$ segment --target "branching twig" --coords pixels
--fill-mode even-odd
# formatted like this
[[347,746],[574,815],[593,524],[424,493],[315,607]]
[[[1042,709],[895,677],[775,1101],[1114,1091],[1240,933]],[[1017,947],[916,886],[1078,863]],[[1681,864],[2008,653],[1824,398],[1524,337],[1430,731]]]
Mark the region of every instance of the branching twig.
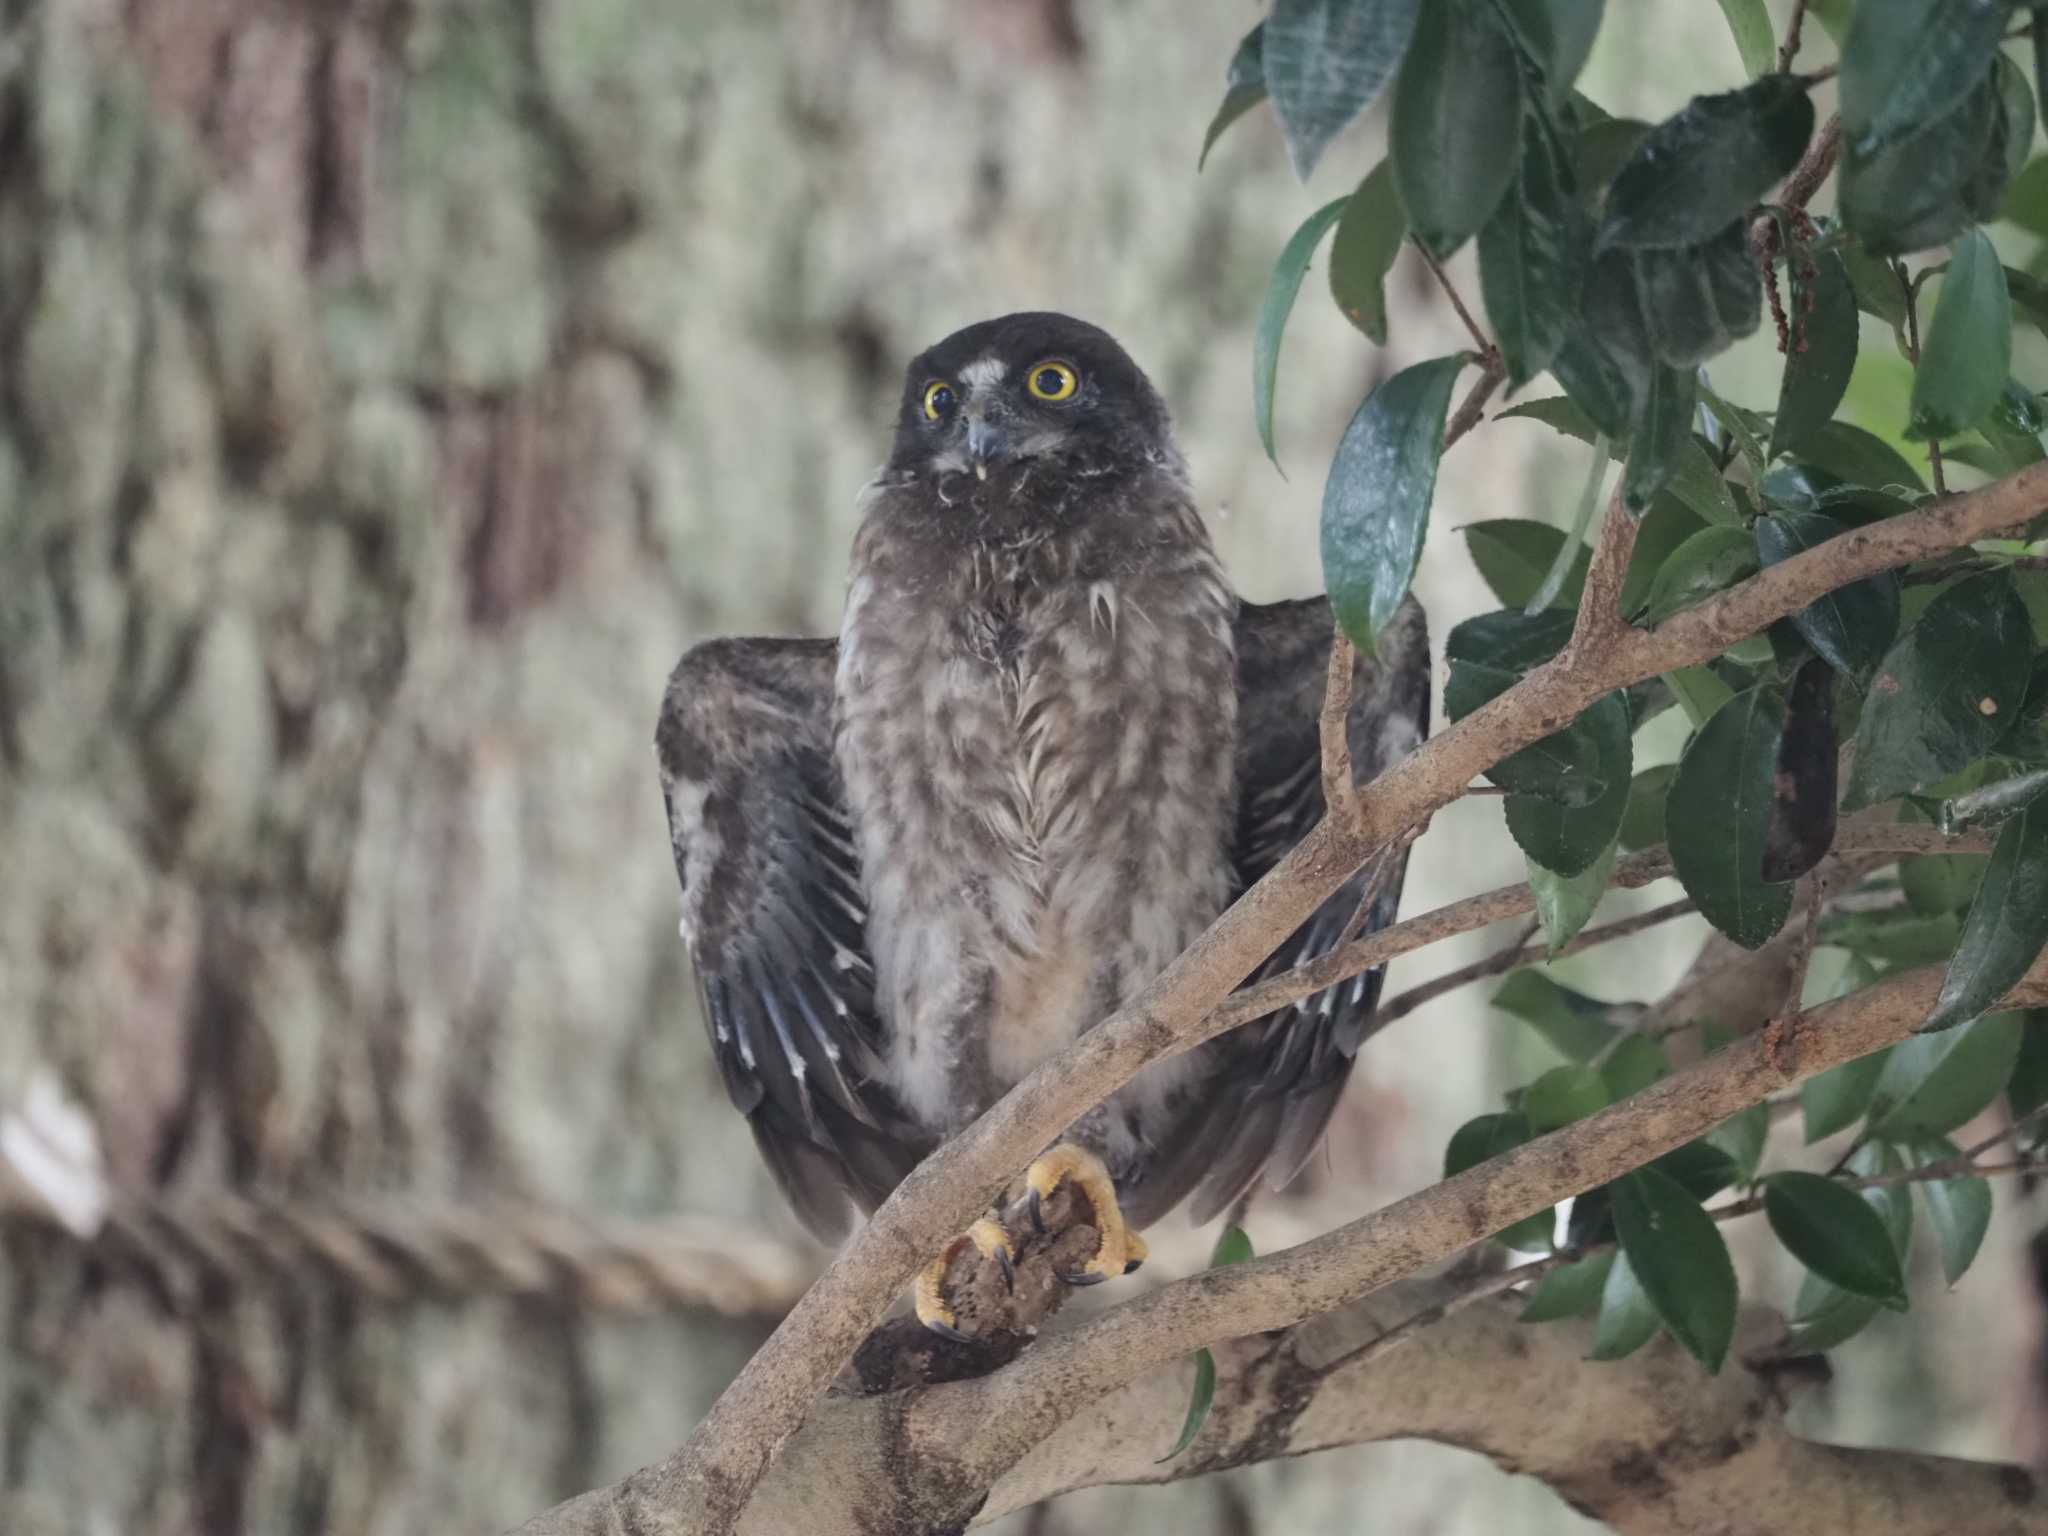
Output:
[[1789,71],[1801,45],[1803,24],[1806,14],[1808,0],[1795,0],[1778,57],[1778,72],[1784,73]]
[[1444,445],[1446,451],[1479,424],[1486,405],[1506,377],[1505,363],[1498,349],[1489,349],[1483,359],[1481,373],[1447,424]]

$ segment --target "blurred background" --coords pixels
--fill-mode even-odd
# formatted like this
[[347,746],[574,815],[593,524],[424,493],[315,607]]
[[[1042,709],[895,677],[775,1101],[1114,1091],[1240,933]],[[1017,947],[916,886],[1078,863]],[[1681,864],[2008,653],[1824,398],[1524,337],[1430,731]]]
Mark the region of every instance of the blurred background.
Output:
[[[1118,335],[1167,396],[1229,570],[1252,599],[1314,592],[1321,474],[1351,409],[1377,376],[1465,340],[1412,252],[1392,275],[1392,347],[1379,353],[1338,316],[1313,268],[1281,359],[1278,474],[1251,425],[1250,328],[1273,260],[1293,227],[1377,162],[1384,135],[1376,113],[1299,186],[1264,108],[1231,129],[1198,177],[1195,157],[1232,48],[1261,11],[1243,0],[782,0],[0,0],[0,1170],[0,1532],[338,1533],[498,1528],[659,1456],[695,1423],[820,1257],[781,1206],[711,1068],[687,967],[650,740],[666,672],[686,645],[718,633],[834,631],[857,491],[883,458],[906,358],[962,324],[1022,307],[1068,310]],[[2027,1192],[2004,1186],[1989,1248],[1953,1295],[1920,1273],[1914,1308],[1847,1345],[1800,1426],[1825,1438],[2012,1458],[2034,1451]],[[1544,1489],[1454,1449],[1399,1442],[1162,1489],[1093,1491],[1013,1518],[1006,1531],[1458,1533],[1591,1529]],[[1450,1130],[1549,1061],[1527,1030],[1486,1006],[1487,983],[1419,1010],[1372,1043],[1318,1168],[1248,1221],[1264,1251],[1432,1181]],[[1492,605],[1453,530],[1483,517],[1566,515],[1583,461],[1532,421],[1472,436],[1447,459],[1419,587],[1436,631]],[[1609,110],[1654,118],[1743,76],[1718,8],[1702,0],[1630,0],[1610,14],[1582,87]],[[1523,877],[1492,799],[1445,811],[1414,852],[1406,912]],[[1688,919],[1556,969],[1596,996],[1648,997],[1683,970],[1706,930]],[[1746,1293],[1789,1306],[1798,1275],[1772,1245],[1735,1233]],[[1490,932],[1397,963],[1390,994],[1507,942]],[[1200,1267],[1214,1235],[1161,1228],[1147,1281]],[[1886,418],[1901,396],[1887,336],[1853,397]],[[1722,392],[1760,407],[1760,341],[1716,366]],[[1610,899],[1610,916],[1671,899],[1663,887]]]

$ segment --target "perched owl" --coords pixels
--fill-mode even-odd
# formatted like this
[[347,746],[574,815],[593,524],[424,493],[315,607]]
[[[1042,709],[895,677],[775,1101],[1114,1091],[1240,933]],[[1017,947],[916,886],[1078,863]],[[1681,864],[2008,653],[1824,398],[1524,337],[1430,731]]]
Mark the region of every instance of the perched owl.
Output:
[[[827,1238],[844,1231],[849,1202],[872,1211],[909,1168],[1043,1060],[1124,1004],[1310,829],[1322,812],[1317,722],[1332,624],[1324,598],[1255,606],[1236,598],[1206,535],[1161,397],[1123,349],[1099,328],[1055,313],[1019,313],[959,330],[910,364],[889,463],[864,493],[839,639],[723,639],[688,651],[669,680],[656,741],[691,950],[717,1063],[767,1162],[803,1219]],[[1320,1141],[1377,998],[1375,971],[1151,1067],[1073,1127],[1026,1175],[1034,1198],[1072,1177],[1093,1206],[1102,1245],[1078,1283],[1126,1272],[1145,1254],[1137,1231],[1191,1196],[1197,1221],[1227,1208],[1264,1169],[1276,1188],[1298,1172]],[[1411,600],[1357,672],[1348,731],[1358,773],[1369,778],[1414,747],[1427,724],[1428,670],[1424,623]],[[1361,871],[1280,949],[1261,974],[1288,968],[1392,919],[1401,868]],[[948,1331],[942,1255],[918,1286],[919,1315]],[[1002,1245],[1001,1227],[983,1221],[968,1235],[986,1254]]]

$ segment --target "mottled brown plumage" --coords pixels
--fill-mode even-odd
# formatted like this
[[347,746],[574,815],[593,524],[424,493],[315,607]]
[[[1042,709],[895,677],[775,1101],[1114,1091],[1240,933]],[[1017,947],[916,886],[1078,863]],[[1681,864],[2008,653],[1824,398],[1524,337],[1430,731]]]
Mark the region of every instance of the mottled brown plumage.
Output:
[[[822,1233],[841,1229],[848,1196],[870,1210],[933,1143],[963,1126],[1033,1066],[1126,1001],[1305,833],[1322,811],[1315,724],[1331,625],[1324,600],[1247,605],[1233,595],[1202,527],[1162,401],[1107,334],[1065,316],[1024,313],[959,331],[910,365],[892,459],[865,495],[839,640],[717,640],[684,655],[666,697],[657,741],[690,943],[725,1084],[795,1206]],[[1222,1209],[1267,1167],[1280,1183],[1307,1161],[1327,1122],[1378,992],[1378,974],[1351,981],[1145,1072],[1069,1133],[1108,1165],[1127,1220],[1140,1227],[1193,1194],[1198,1218]],[[1350,734],[1358,768],[1369,776],[1414,746],[1427,718],[1427,652],[1420,612],[1410,603],[1357,676]],[[1264,968],[1278,970],[1392,918],[1398,870],[1367,913],[1364,874],[1342,889]]]

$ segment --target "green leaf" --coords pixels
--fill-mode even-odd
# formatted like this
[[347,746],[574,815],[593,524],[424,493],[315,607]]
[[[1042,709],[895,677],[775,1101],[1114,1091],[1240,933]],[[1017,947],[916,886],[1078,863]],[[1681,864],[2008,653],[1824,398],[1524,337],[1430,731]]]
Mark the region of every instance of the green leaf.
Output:
[[1310,260],[1321,239],[1342,214],[1348,200],[1340,197],[1317,210],[1300,226],[1286,244],[1276,264],[1263,299],[1254,339],[1253,362],[1253,394],[1256,425],[1268,458],[1278,465],[1273,429],[1274,399],[1280,349],[1285,327]]
[[1173,1460],[1183,1453],[1196,1437],[1211,1410],[1216,1382],[1216,1367],[1210,1350],[1205,1347],[1195,1351],[1195,1378],[1189,1404],[1182,1428],[1173,1446],[1156,1464]]
[[1502,9],[1530,54],[1540,61],[1548,99],[1560,102],[1568,97],[1598,34],[1605,0],[1504,0]]
[[1570,1061],[1588,1063],[1610,1047],[1622,1032],[1614,1021],[1615,1007],[1568,989],[1536,970],[1523,970],[1512,974],[1493,996],[1492,1005],[1530,1025],[1539,1036]]
[[[1444,1178],[1452,1177],[1527,1142],[1531,1136],[1528,1120],[1519,1112],[1476,1116],[1454,1132],[1445,1153]],[[1546,1251],[1551,1248],[1556,1219],[1553,1211],[1544,1211],[1512,1224],[1491,1236],[1504,1246],[1521,1251]]]
[[1572,1263],[1559,1265],[1542,1275],[1531,1290],[1519,1320],[1528,1324],[1584,1315],[1599,1305],[1615,1256],[1611,1249]]
[[1227,69],[1225,95],[1206,131],[1198,162],[1198,174],[1204,167],[1210,151],[1227,128],[1267,97],[1263,55],[1264,22],[1253,27],[1241,41],[1234,53]]
[[1733,1158],[1724,1150],[1704,1138],[1682,1145],[1654,1160],[1650,1166],[1673,1180],[1695,1200],[1703,1201],[1738,1181],[1741,1173]]
[[1384,159],[1362,181],[1345,204],[1333,239],[1329,270],[1331,293],[1340,311],[1378,346],[1387,344],[1388,316],[1383,283],[1408,233],[1407,217],[1395,190],[1391,162]]
[[[1887,571],[1834,590],[1790,617],[1800,636],[1828,663],[1865,686],[1895,640],[1900,617],[1900,585],[1895,573]],[[1795,512],[1761,518],[1755,525],[1756,551],[1765,568],[1816,547],[1849,530],[1842,522],[1819,512]]]
[[1617,440],[1629,435],[1647,393],[1655,358],[1632,263],[1625,252],[1612,252],[1596,262],[1581,294],[1581,323],[1570,330],[1550,365],[1552,374],[1604,435]]
[[1952,956],[1961,928],[1956,916],[1924,917],[1912,915],[1909,908],[1899,907],[1868,912],[1828,913],[1821,918],[1819,942],[1846,949],[1871,962],[1881,974],[1920,965],[1946,961]]
[[1735,1164],[1743,1181],[1755,1177],[1764,1152],[1770,1128],[1770,1105],[1760,1102],[1734,1114],[1708,1135],[1709,1143],[1725,1152]]
[[1765,441],[1768,435],[1768,424],[1756,413],[1726,401],[1703,382],[1700,393],[1703,410],[1721,434],[1733,441],[1755,478],[1761,479],[1766,464]]
[[1906,308],[1903,288],[1889,262],[1867,250],[1860,242],[1850,241],[1839,248],[1837,253],[1844,264],[1858,308],[1882,320],[1901,332],[1905,324]]
[[[1951,1287],[1958,1282],[1976,1257],[1989,1227],[1993,1209],[1991,1186],[1983,1177],[1967,1176],[1922,1182],[1918,1187],[1941,1254],[1945,1278]],[[1960,1149],[1943,1137],[1908,1143],[1903,1152],[1913,1168],[1922,1169],[1961,1159]]]
[[1636,614],[1643,609],[1657,574],[1676,549],[1705,525],[1692,509],[1671,492],[1657,498],[1639,522],[1635,543],[1618,601],[1623,614]]
[[2036,800],[2001,828],[1932,1013],[1922,1028],[1937,1031],[1977,1016],[1991,1006],[2024,975],[2048,942],[2048,805]]
[[1847,270],[1839,254],[1824,251],[1815,258],[1816,272],[1811,281],[1812,304],[1797,321],[1802,345],[1787,357],[1769,450],[1772,457],[1796,449],[1801,439],[1830,420],[1844,396],[1857,358],[1859,317]]
[[2009,14],[2000,0],[1888,0],[1884,3],[1859,5],[1842,50],[1839,83],[1841,128],[1852,145],[1867,153],[1912,135],[1954,109],[1983,79],[2000,41]]
[[2031,631],[2026,612],[2005,572],[1993,572],[1959,582],[1931,602],[1916,624],[1887,651],[1871,684],[1856,735],[1856,748],[1844,808],[1852,810],[1931,784],[1982,756],[2014,717],[2027,687]]
[[1728,483],[1714,464],[1700,440],[1689,432],[1684,446],[1677,454],[1668,491],[1687,508],[1707,523],[1733,525],[1747,521]]
[[1771,20],[1763,0],[1720,0],[1720,4],[1742,59],[1745,71],[1752,79],[1766,75],[1774,68],[1776,51]]
[[1664,764],[1638,772],[1631,782],[1629,800],[1619,833],[1620,847],[1632,852],[1660,844],[1666,839],[1666,799],[1671,780],[1676,771],[1676,764]]
[[[1516,677],[1558,652],[1569,637],[1576,616],[1568,609],[1546,609],[1532,615],[1521,607],[1477,615],[1454,626],[1445,642],[1446,659],[1454,663],[1469,662]],[[1457,707],[1460,714],[1475,706],[1461,702]],[[1496,691],[1488,686],[1487,699]]]
[[1801,1284],[1785,1346],[1787,1354],[1812,1354],[1832,1349],[1862,1331],[1882,1310],[1880,1302],[1845,1291],[1809,1271]]
[[[1879,1184],[1860,1191],[1860,1197],[1878,1214],[1886,1229],[1902,1268],[1910,1255],[1913,1220],[1912,1192],[1904,1184]],[[1860,1176],[1895,1175],[1905,1171],[1904,1158],[1896,1146],[1873,1140],[1856,1149],[1848,1161],[1848,1172]]]
[[1942,854],[1902,857],[1899,862],[1900,885],[1913,909],[1926,915],[1966,911],[1978,891],[1988,860],[1983,854]]
[[1643,1167],[1613,1182],[1614,1217],[1622,1251],[1665,1327],[1711,1374],[1718,1371],[1732,1339],[1736,1319],[1737,1285],[1733,1265],[1716,1223],[1680,1185],[1654,1167]]
[[1771,1175],[1763,1182],[1766,1216],[1781,1243],[1801,1263],[1840,1288],[1903,1309],[1906,1301],[1903,1272],[1884,1223],[1873,1209],[1854,1192],[1828,1178],[1809,1173],[1790,1172]]
[[1637,1278],[1626,1253],[1617,1253],[1612,1259],[1603,1285],[1595,1342],[1589,1358],[1600,1362],[1625,1358],[1653,1338],[1661,1322],[1656,1307]]
[[[2032,1009],[2023,1012],[2020,1051],[2007,1085],[2008,1108],[2015,1121],[2030,1115],[2048,1103],[2048,1010]],[[2037,1139],[2042,1131],[2037,1128]]]
[[1631,1032],[1619,1039],[1601,1063],[1600,1074],[1610,1101],[1619,1102],[1669,1074],[1670,1066],[1662,1048],[1653,1037]]
[[1418,242],[1439,260],[1450,255],[1486,223],[1513,180],[1521,146],[1522,73],[1512,43],[1487,7],[1437,3],[1422,6],[1406,60],[1394,90],[1388,131],[1397,184]]
[[1210,1268],[1220,1268],[1248,1261],[1254,1257],[1253,1245],[1247,1233],[1235,1223],[1226,1223],[1212,1250]]
[[1329,143],[1374,100],[1400,64],[1415,27],[1420,0],[1377,0],[1369,5],[1346,0],[1276,0],[1264,27],[1263,71],[1297,175],[1305,181]]
[[1609,189],[1598,243],[1603,247],[1684,247],[1706,241],[1743,216],[1796,166],[1814,129],[1814,107],[1798,77],[1771,74],[1735,92],[1694,98],[1683,111],[1653,128],[1616,175]]
[[[1461,529],[1474,564],[1498,600],[1509,609],[1520,609],[1532,598],[1566,542],[1566,533],[1557,527],[1527,519],[1498,519],[1469,524]],[[1591,550],[1580,540],[1568,575],[1554,605],[1575,611],[1590,561]]]
[[1656,495],[1672,482],[1687,455],[1701,453],[1690,431],[1697,402],[1697,377],[1691,370],[1663,367],[1654,371],[1642,415],[1630,440],[1623,484],[1625,506],[1632,515],[1645,512]]
[[[1607,477],[1611,450],[1610,440],[1602,436],[1594,444],[1567,537],[1573,547],[1583,543]],[[1562,593],[1575,561],[1567,559],[1562,549],[1527,605],[1528,611],[1538,611],[1553,604]]]
[[1510,835],[1528,858],[1561,876],[1578,876],[1594,866],[1611,848],[1627,805],[1632,751],[1628,734],[1626,705],[1617,693],[1597,703],[1581,724],[1595,712],[1610,723],[1599,728],[1596,751],[1600,752],[1589,779],[1605,785],[1600,796],[1586,805],[1573,805],[1552,795],[1512,792],[1504,800],[1504,816]]
[[1806,437],[1799,448],[1802,459],[1851,484],[1876,488],[1899,486],[1915,491],[1925,490],[1925,483],[1911,463],[1877,436],[1846,422],[1832,421]]
[[1716,674],[1704,667],[1682,668],[1663,675],[1663,679],[1679,702],[1696,730],[1707,723],[1734,695],[1733,689]]
[[1600,1071],[1589,1065],[1573,1064],[1550,1069],[1528,1085],[1524,1093],[1522,1107],[1532,1133],[1540,1135],[1587,1117],[1606,1107],[1610,1101],[1607,1088]]
[[[2001,132],[1997,135],[2004,162],[1996,167],[1995,176],[1987,175],[1985,181],[1995,180],[1998,191],[1991,199],[1994,207],[2001,201],[2003,192],[2023,168],[2035,138],[2036,110],[2033,95],[2022,70],[2003,54],[1994,55],[1994,81],[2001,107]],[[1979,216],[1988,222],[1992,214],[1985,212]]]
[[1800,1089],[1805,1141],[1809,1145],[1849,1127],[1865,1115],[1885,1065],[1887,1051],[1879,1051],[1845,1063],[1806,1080]]
[[1983,1110],[2001,1093],[2018,1057],[2022,1024],[2018,1013],[1991,1014],[1959,1030],[1918,1034],[1892,1047],[1874,1094],[1869,1117],[1872,1134],[1890,1142],[1949,1135]]
[[1814,868],[1833,845],[1837,824],[1839,748],[1834,725],[1834,676],[1825,660],[1811,656],[1798,667],[1787,694],[1782,731],[1773,770],[1772,804],[1762,857],[1761,876],[1768,885],[1796,880]]
[[1562,875],[1530,860],[1525,861],[1536,909],[1551,957],[1555,957],[1584,927],[1604,895],[1615,863],[1616,845],[1612,842],[1578,875]]
[[1452,388],[1466,360],[1460,355],[1417,363],[1384,381],[1363,403],[1347,427],[1332,463],[1322,503],[1321,544],[1325,584],[1335,614],[1361,653],[1373,655],[1377,638],[1404,598],[1420,556],[1433,494]]
[[[2006,778],[1943,801],[1937,821],[1945,835],[1952,836],[1974,825],[1998,823],[2030,805],[2048,791],[2048,770],[2035,769]],[[1999,741],[2000,755],[2023,755],[2015,750],[2014,731]]]
[[1755,538],[1744,528],[1715,525],[1693,534],[1666,558],[1653,581],[1639,623],[1651,626],[1686,608],[1692,607],[1747,578],[1760,569]]
[[2010,370],[2012,315],[2003,269],[1987,236],[1974,229],[1956,242],[1915,372],[1908,437],[1918,439],[1953,435],[1981,422],[1997,404]]
[[1566,394],[1527,401],[1496,413],[1495,420],[1529,419],[1541,422],[1559,433],[1590,444],[1600,435],[1599,429],[1581,407]]
[[1582,199],[1592,199],[1601,196],[1651,128],[1649,123],[1627,118],[1607,118],[1581,126],[1574,145],[1574,157]]
[[1999,140],[2003,119],[1997,86],[1989,75],[1951,111],[1913,136],[1870,152],[1851,141],[1843,153],[1839,199],[1840,216],[1873,254],[1903,255],[1947,241],[1978,219],[1992,217],[2003,182],[2004,156]]
[[[1625,787],[1629,761],[1629,726],[1626,705],[1617,693],[1599,700],[1566,728],[1515,752],[1486,771],[1489,778],[1504,789],[1577,807],[1601,802],[1613,786],[1618,771]],[[1445,710],[1453,721],[1462,718],[1518,681],[1517,674],[1502,668],[1456,660],[1444,691]],[[1578,873],[1598,850],[1597,846],[1568,868],[1552,863],[1548,866],[1566,873]]]
[[2001,217],[2017,224],[2034,234],[2048,236],[2048,155],[2035,157],[2027,162],[2008,188],[2001,210]]
[[1568,168],[1559,163],[1553,140],[1533,113],[1524,120],[1521,160],[1511,191],[1501,199],[1477,235],[1481,296],[1506,368],[1509,388],[1518,388],[1550,364],[1576,320],[1591,240],[1590,221],[1575,194]]
[[1765,884],[1761,871],[1772,802],[1772,776],[1784,723],[1784,701],[1773,689],[1758,686],[1730,699],[1692,738],[1681,757],[1671,790],[1674,803],[1684,806],[1687,814],[1668,825],[1668,844],[1674,868],[1687,893],[1714,926],[1746,948],[1756,949],[1778,931],[1789,913],[1793,894],[1791,886]]

